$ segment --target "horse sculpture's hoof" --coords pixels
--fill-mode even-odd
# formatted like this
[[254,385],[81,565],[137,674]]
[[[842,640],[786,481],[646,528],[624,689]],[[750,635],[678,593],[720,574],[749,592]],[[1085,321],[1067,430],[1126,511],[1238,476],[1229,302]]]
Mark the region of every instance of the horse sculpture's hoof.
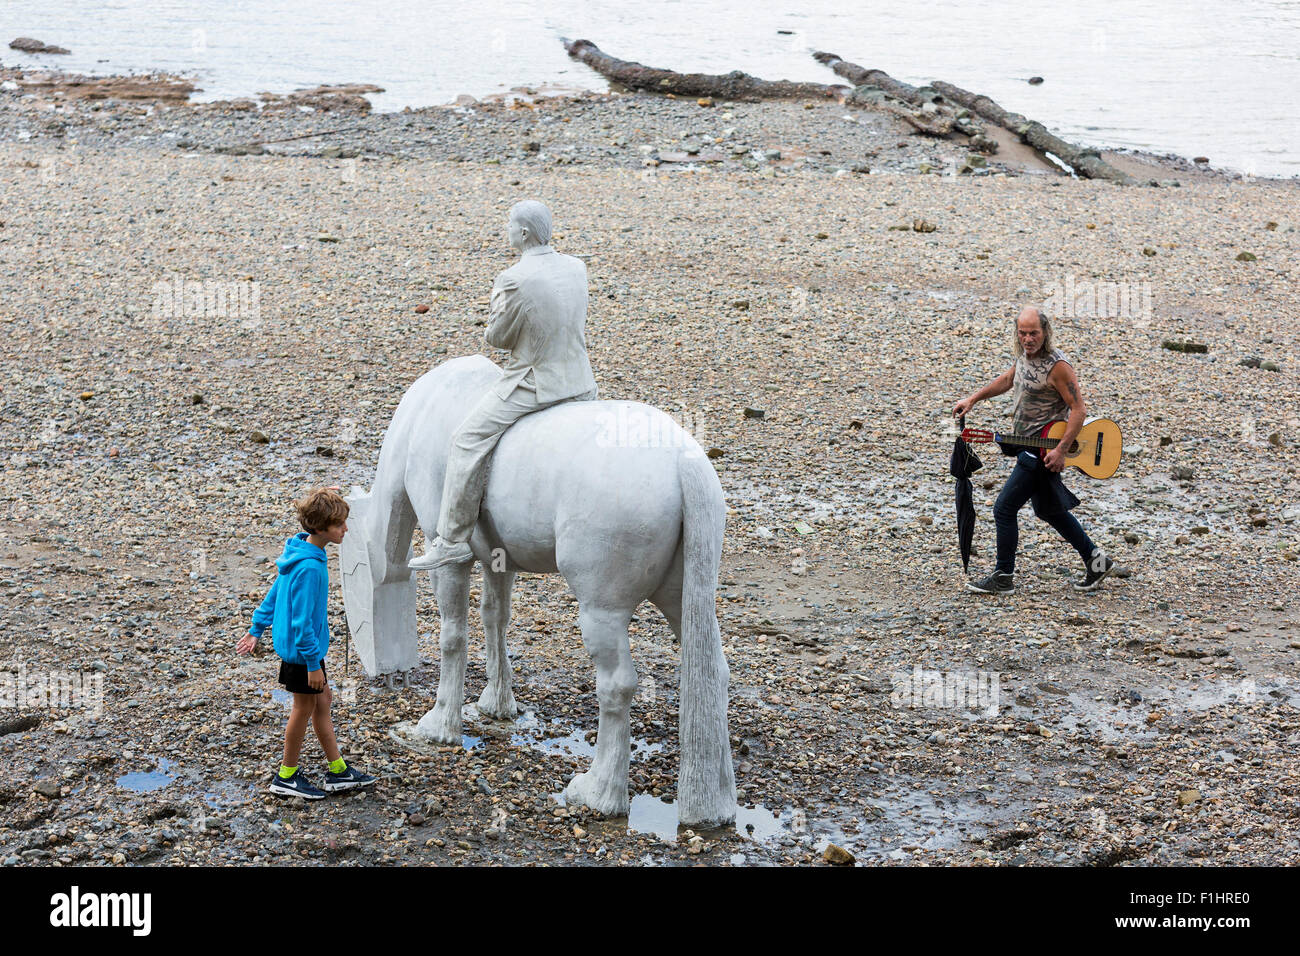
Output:
[[623,816],[628,814],[630,803],[626,783],[622,781],[611,784],[602,784],[591,771],[578,774],[573,778],[562,793],[566,804],[585,806],[594,811],[609,816]]
[[478,700],[477,709],[481,715],[502,720],[510,720],[517,716],[519,710],[512,692],[508,687],[503,694],[498,690],[489,685]]
[[422,717],[416,726],[415,732],[418,737],[440,743],[449,744],[460,743],[462,738],[461,721],[458,714],[452,715],[436,706]]

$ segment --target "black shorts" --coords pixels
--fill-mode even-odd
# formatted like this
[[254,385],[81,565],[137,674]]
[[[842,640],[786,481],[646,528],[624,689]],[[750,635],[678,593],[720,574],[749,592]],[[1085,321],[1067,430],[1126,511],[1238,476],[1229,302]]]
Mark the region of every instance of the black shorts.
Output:
[[[319,690],[310,687],[308,680],[308,671],[305,665],[290,663],[282,661],[278,678],[288,691],[295,693],[308,694],[318,694],[323,692],[324,686]],[[328,677],[323,660],[320,668],[327,683]]]

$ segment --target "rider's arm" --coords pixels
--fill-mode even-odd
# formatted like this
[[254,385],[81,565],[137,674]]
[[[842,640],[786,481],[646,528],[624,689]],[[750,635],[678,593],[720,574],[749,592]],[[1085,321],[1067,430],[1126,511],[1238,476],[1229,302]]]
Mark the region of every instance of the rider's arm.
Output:
[[485,333],[485,340],[493,347],[509,350],[513,349],[524,322],[524,316],[517,284],[513,279],[498,277],[491,292],[490,317]]

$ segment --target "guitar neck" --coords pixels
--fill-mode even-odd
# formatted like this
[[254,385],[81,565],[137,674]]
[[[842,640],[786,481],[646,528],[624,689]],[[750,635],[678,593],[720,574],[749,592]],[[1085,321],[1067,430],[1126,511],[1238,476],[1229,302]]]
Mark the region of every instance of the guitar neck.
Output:
[[1057,447],[1060,440],[1055,438],[1046,438],[1035,436],[1026,436],[994,434],[994,441],[1000,444],[1006,444],[1024,447],[1032,447],[1050,449]]

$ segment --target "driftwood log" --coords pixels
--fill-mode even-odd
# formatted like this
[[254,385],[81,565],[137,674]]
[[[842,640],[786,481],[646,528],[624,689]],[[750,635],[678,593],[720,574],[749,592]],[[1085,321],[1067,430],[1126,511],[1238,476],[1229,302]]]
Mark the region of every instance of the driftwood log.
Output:
[[865,68],[859,65],[845,61],[833,53],[823,52],[814,52],[813,58],[829,67],[838,75],[846,79],[856,87],[863,86],[873,86],[898,99],[919,107],[929,100],[915,87],[897,80],[880,70]]
[[773,81],[765,80],[737,71],[722,75],[710,74],[684,74],[618,59],[603,52],[591,40],[564,41],[569,56],[582,62],[604,76],[628,88],[681,96],[712,97],[736,101],[778,98],[827,98],[842,102],[850,91],[846,86],[782,80]]
[[987,96],[976,94],[942,81],[935,81],[930,85],[946,99],[961,105],[987,120],[1016,134],[1026,143],[1042,153],[1050,153],[1083,176],[1128,185],[1136,182],[1132,177],[1102,160],[1097,150],[1074,145],[1052,134],[1042,124],[1015,113],[1008,112]]
[[874,89],[915,108],[912,112],[891,107],[887,104],[880,104],[923,134],[943,138],[956,131],[971,138],[971,147],[981,152],[991,154],[997,151],[997,142],[987,135],[983,126],[973,120],[969,110],[956,111],[944,103],[941,95],[931,88],[918,88],[897,80],[879,69],[868,69],[828,52],[815,52],[812,57],[855,85],[853,93],[847,98],[847,102],[863,105],[871,101],[863,87]]

